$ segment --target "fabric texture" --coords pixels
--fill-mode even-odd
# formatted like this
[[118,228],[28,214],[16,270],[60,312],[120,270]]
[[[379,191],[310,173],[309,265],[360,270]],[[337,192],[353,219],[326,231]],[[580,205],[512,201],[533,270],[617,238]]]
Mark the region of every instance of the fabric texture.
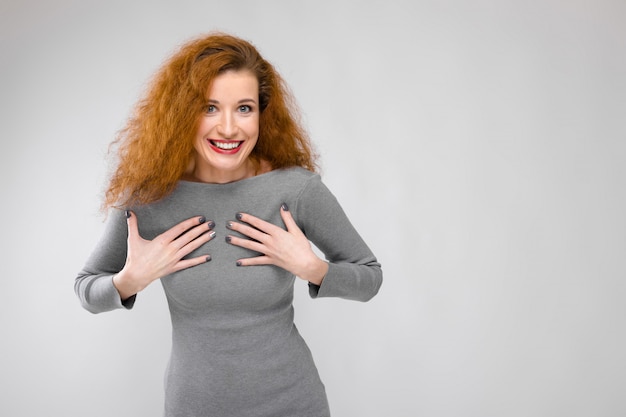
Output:
[[[309,350],[294,324],[293,297],[296,276],[272,265],[236,267],[236,259],[253,256],[258,253],[226,243],[223,237],[237,233],[226,228],[226,222],[235,220],[236,213],[245,212],[285,228],[279,214],[281,204],[286,203],[298,225],[312,243],[325,255],[330,267],[321,285],[308,285],[311,297],[339,297],[366,302],[377,293],[382,283],[381,265],[354,228],[335,198],[317,175],[301,168],[288,168],[226,184],[210,184],[181,181],[173,193],[156,203],[131,208],[136,215],[141,236],[146,239],[152,239],[186,218],[202,215],[216,223],[217,237],[188,256],[211,255],[212,261],[165,276],[161,280],[170,310],[172,325],[172,349],[165,379],[165,416],[321,417],[330,415],[326,394]],[[123,268],[126,257],[127,224],[123,210],[113,210],[108,216],[104,234],[75,281],[75,290],[84,308],[94,313],[123,308],[130,309],[141,295],[122,302],[112,282],[113,275]]]

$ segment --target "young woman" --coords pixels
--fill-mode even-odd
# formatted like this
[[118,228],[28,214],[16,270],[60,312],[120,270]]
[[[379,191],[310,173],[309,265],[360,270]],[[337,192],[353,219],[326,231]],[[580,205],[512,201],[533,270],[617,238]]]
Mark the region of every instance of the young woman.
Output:
[[[224,34],[212,34],[187,43],[162,66],[119,138],[119,161],[108,188],[104,205],[109,212],[104,235],[76,279],[75,290],[84,308],[94,313],[133,307],[138,293],[156,280],[161,280],[170,309],[173,335],[172,351],[166,374],[165,416],[329,416],[325,391],[309,351],[294,325],[292,301],[295,277],[308,281],[311,297],[339,297],[366,302],[378,292],[382,282],[381,267],[318,174],[308,137],[297,121],[281,77],[249,42]],[[311,241],[324,253],[324,261],[313,252]]]

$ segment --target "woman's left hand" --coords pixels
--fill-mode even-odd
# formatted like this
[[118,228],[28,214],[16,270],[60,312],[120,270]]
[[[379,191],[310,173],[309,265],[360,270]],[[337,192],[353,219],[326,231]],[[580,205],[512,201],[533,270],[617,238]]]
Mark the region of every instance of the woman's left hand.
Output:
[[246,213],[238,213],[236,218],[243,223],[229,222],[228,227],[232,230],[240,233],[253,240],[231,236],[227,236],[226,241],[232,244],[261,253],[262,255],[238,260],[236,265],[243,266],[266,265],[274,265],[282,268],[305,280],[317,285],[320,285],[328,270],[328,264],[314,253],[310,243],[295,222],[286,204],[282,204],[280,211],[281,216],[287,230]]

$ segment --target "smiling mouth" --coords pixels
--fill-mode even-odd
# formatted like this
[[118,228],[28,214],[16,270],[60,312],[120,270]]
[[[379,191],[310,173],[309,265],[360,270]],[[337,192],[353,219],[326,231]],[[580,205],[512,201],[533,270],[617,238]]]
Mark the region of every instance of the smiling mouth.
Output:
[[239,147],[240,147],[243,142],[244,141],[223,141],[209,140],[210,144],[219,149],[228,151],[233,150]]

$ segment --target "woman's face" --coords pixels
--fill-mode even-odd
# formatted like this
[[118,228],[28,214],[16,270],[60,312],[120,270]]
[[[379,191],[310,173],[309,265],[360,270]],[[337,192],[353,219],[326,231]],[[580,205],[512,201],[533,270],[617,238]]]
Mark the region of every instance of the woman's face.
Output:
[[208,183],[227,183],[255,175],[255,166],[249,157],[257,141],[259,133],[259,91],[257,78],[250,71],[225,71],[216,77],[208,94],[207,106],[200,119],[194,145],[196,151],[195,164],[193,174],[196,179]]

